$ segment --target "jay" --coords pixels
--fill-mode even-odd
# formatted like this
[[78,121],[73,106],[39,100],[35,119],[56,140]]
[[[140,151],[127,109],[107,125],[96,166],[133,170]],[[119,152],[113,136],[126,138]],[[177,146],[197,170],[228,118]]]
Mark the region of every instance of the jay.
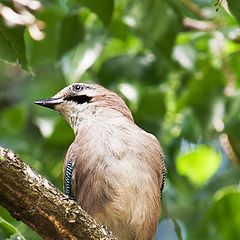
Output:
[[164,184],[165,174],[165,167],[163,157],[163,153],[158,141],[153,135],[146,132],[135,124],[131,113],[123,99],[113,92],[97,84],[74,83],[64,88],[51,98],[47,98],[35,101],[36,104],[56,110],[65,118],[72,128],[75,134],[75,139],[67,151],[64,163],[64,189],[66,194],[77,201],[80,206],[100,223],[108,226],[108,227],[119,240],[153,240],[160,214],[161,200],[161,196]]

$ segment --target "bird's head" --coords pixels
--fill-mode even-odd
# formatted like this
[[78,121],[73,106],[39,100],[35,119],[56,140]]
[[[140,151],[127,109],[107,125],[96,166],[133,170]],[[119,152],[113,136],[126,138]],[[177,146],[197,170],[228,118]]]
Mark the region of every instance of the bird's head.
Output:
[[70,124],[74,128],[75,121],[79,121],[82,119],[97,117],[107,117],[111,118],[115,115],[113,114],[120,115],[129,119],[127,120],[134,121],[131,113],[124,101],[115,93],[97,84],[74,83],[64,88],[52,97],[38,100],[34,102],[36,104],[56,110],[60,112],[63,116]]

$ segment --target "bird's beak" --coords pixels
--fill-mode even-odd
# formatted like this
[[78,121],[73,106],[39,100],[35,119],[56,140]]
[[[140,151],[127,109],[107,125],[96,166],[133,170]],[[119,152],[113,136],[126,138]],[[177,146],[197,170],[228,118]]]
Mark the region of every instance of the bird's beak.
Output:
[[59,104],[63,102],[63,98],[46,98],[44,99],[36,100],[34,103],[41,106],[49,108],[54,109],[55,105]]

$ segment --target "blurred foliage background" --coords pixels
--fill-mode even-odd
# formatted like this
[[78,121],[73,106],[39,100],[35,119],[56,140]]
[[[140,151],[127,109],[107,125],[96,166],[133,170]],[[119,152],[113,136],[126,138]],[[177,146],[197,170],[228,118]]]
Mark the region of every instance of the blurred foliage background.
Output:
[[[74,136],[68,124],[55,112],[33,105],[34,100],[51,96],[68,84],[79,81],[84,82],[97,82],[119,93],[125,100],[133,113],[135,121],[139,126],[158,137],[166,155],[167,177],[163,199],[163,208],[156,239],[161,240],[189,239],[222,240],[240,239],[240,193],[239,189],[240,171],[240,31],[240,2],[235,0],[193,0],[118,0],[59,0],[38,2],[33,0],[21,1],[0,1],[0,145],[14,150],[31,166],[62,190],[62,168],[64,155]],[[22,239],[41,239],[38,235],[22,223],[12,218],[4,208],[0,208],[0,239],[15,239],[16,235]]]

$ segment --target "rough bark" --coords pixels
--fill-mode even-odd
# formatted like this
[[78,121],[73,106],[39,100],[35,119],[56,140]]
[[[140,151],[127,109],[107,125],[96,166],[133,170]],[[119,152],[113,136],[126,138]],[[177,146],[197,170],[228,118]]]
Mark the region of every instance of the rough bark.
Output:
[[38,174],[22,161],[18,157],[16,154],[9,150],[0,147],[0,204],[6,208],[10,212],[12,216],[22,221],[29,226],[45,239],[76,239],[80,240],[95,239],[103,239],[101,240],[115,239],[105,226],[101,226],[90,216],[74,201],[70,199],[64,194],[57,189],[48,181]]

